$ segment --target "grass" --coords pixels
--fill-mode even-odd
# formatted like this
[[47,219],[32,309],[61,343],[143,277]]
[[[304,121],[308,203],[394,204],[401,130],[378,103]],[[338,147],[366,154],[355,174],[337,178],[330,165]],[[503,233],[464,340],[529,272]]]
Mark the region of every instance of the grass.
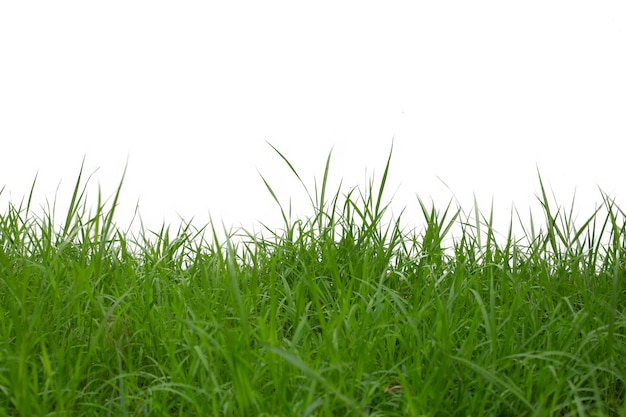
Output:
[[[496,240],[491,218],[474,209],[470,215],[449,205],[441,212],[419,200],[425,227],[418,231],[404,231],[400,217],[390,218],[383,197],[391,156],[391,152],[381,179],[347,191],[328,191],[330,155],[321,182],[310,195],[313,215],[294,221],[268,182],[264,182],[283,214],[284,228],[254,235],[241,230],[237,238],[218,239],[212,223],[199,229],[185,221],[174,234],[168,227],[132,235],[118,230],[113,221],[122,182],[109,205],[98,195],[95,211],[89,211],[82,167],[63,223],[55,224],[54,208],[39,215],[31,210],[32,195],[18,206],[10,204],[0,219],[0,416],[338,416],[571,416],[626,416],[624,377],[626,373],[626,229],[624,212],[603,193],[601,206],[580,227],[574,224],[571,211],[550,204],[541,177],[539,201],[546,217],[542,228],[532,218],[521,239],[509,234],[504,244]],[[301,179],[296,169],[276,150],[294,176]],[[452,226],[461,228],[460,236],[449,237]]]

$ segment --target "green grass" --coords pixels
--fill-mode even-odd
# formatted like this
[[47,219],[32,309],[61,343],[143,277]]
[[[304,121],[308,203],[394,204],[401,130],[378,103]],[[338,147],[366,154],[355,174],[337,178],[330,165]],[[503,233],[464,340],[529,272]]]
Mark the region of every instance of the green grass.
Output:
[[[0,416],[418,416],[626,416],[624,377],[626,373],[626,230],[624,212],[603,193],[601,207],[580,225],[575,225],[570,211],[549,203],[541,177],[539,201],[545,215],[541,227],[532,218],[521,239],[509,233],[504,243],[495,239],[491,213],[486,217],[476,208],[468,214],[449,205],[442,211],[419,201],[425,227],[417,231],[404,231],[400,217],[390,217],[383,194],[390,166],[391,152],[382,178],[357,189],[328,191],[330,155],[322,179],[311,196],[312,215],[295,221],[268,182],[264,182],[283,214],[284,228],[253,235],[240,229],[238,235],[220,240],[212,224],[197,228],[187,221],[174,233],[168,227],[134,234],[120,231],[113,222],[120,188],[108,204],[99,195],[91,211],[81,169],[65,220],[56,225],[54,209],[38,214],[31,207],[32,196],[17,206],[11,203],[0,217]],[[292,174],[301,179],[296,169],[276,150]],[[453,226],[463,232],[450,237]]]

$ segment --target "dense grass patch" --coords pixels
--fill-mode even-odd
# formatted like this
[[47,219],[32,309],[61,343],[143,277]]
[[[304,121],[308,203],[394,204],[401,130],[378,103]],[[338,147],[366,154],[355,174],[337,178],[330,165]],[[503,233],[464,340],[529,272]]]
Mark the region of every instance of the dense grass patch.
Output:
[[[603,194],[600,208],[581,225],[574,225],[570,213],[549,203],[541,181],[540,203],[546,216],[543,228],[532,222],[521,239],[509,234],[506,243],[497,242],[491,221],[476,209],[471,216],[449,206],[441,212],[420,202],[425,224],[423,230],[406,232],[399,218],[388,218],[383,196],[390,160],[379,183],[372,181],[363,188],[327,193],[330,156],[320,185],[311,196],[312,216],[293,221],[280,205],[285,227],[266,236],[239,233],[238,239],[218,239],[212,224],[198,229],[186,222],[174,233],[168,228],[132,236],[119,231],[113,220],[120,189],[108,206],[98,197],[95,210],[89,212],[81,169],[65,221],[58,225],[50,212],[34,213],[29,200],[18,206],[11,204],[0,217],[0,416],[74,415],[79,416],[208,416],[405,415],[478,416],[626,416],[624,376],[626,359],[626,229],[624,212]],[[445,240],[453,226],[461,226],[461,235]],[[292,165],[277,151],[294,175],[301,179]],[[272,197],[279,201],[271,186],[265,182]]]

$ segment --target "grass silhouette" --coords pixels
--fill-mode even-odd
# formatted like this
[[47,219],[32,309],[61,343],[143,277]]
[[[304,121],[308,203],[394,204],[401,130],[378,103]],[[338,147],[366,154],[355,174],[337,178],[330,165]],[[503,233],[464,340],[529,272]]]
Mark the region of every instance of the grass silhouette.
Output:
[[[17,206],[11,203],[0,218],[0,416],[99,415],[127,416],[226,415],[336,416],[481,415],[547,416],[561,415],[626,416],[625,387],[626,226],[624,212],[603,193],[601,206],[580,226],[575,226],[570,212],[550,204],[541,176],[539,201],[546,217],[543,227],[523,225],[526,236],[497,243],[491,220],[475,209],[472,217],[449,205],[441,212],[419,201],[425,224],[424,230],[407,232],[402,229],[402,215],[387,222],[383,196],[391,159],[391,151],[381,180],[348,190],[327,191],[330,153],[321,184],[310,194],[312,216],[293,221],[269,183],[262,179],[281,211],[285,227],[264,237],[241,230],[241,240],[218,240],[213,223],[199,228],[185,221],[174,234],[169,227],[132,236],[119,231],[113,220],[122,182],[109,206],[99,196],[94,211],[89,211],[81,168],[64,223],[58,226],[49,210],[38,216],[31,208],[31,199]],[[443,245],[453,225],[463,230],[448,246]],[[289,170],[306,186],[287,158],[274,148]]]

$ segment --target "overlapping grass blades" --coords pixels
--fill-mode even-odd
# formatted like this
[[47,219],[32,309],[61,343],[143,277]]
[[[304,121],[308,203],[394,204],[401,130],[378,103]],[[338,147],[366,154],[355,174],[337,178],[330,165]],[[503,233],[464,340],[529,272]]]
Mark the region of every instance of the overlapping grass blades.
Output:
[[[142,231],[137,237],[120,231],[112,222],[122,183],[108,206],[98,193],[96,208],[89,212],[82,168],[62,227],[54,225],[54,209],[36,217],[29,198],[24,206],[10,205],[0,219],[0,415],[329,415],[403,416],[408,415],[579,415],[626,416],[624,377],[625,373],[626,238],[625,213],[605,194],[600,207],[578,227],[571,213],[550,204],[541,176],[539,201],[547,221],[538,229],[532,216],[520,239],[512,235],[512,226],[504,243],[497,242],[492,213],[485,218],[476,206],[469,215],[448,205],[441,212],[418,199],[419,207],[391,217],[383,196],[390,167],[391,151],[381,179],[360,189],[328,191],[331,156],[326,161],[322,183],[309,195],[313,212],[310,218],[293,220],[272,186],[261,178],[282,213],[285,228],[267,231],[270,237],[240,231],[238,237],[219,241],[213,223],[197,229],[187,221],[174,234],[166,225],[156,232]],[[409,232],[402,228],[401,216],[423,216],[424,229]],[[286,157],[273,148],[308,192],[308,187]],[[461,235],[449,236],[454,226],[460,226]]]

